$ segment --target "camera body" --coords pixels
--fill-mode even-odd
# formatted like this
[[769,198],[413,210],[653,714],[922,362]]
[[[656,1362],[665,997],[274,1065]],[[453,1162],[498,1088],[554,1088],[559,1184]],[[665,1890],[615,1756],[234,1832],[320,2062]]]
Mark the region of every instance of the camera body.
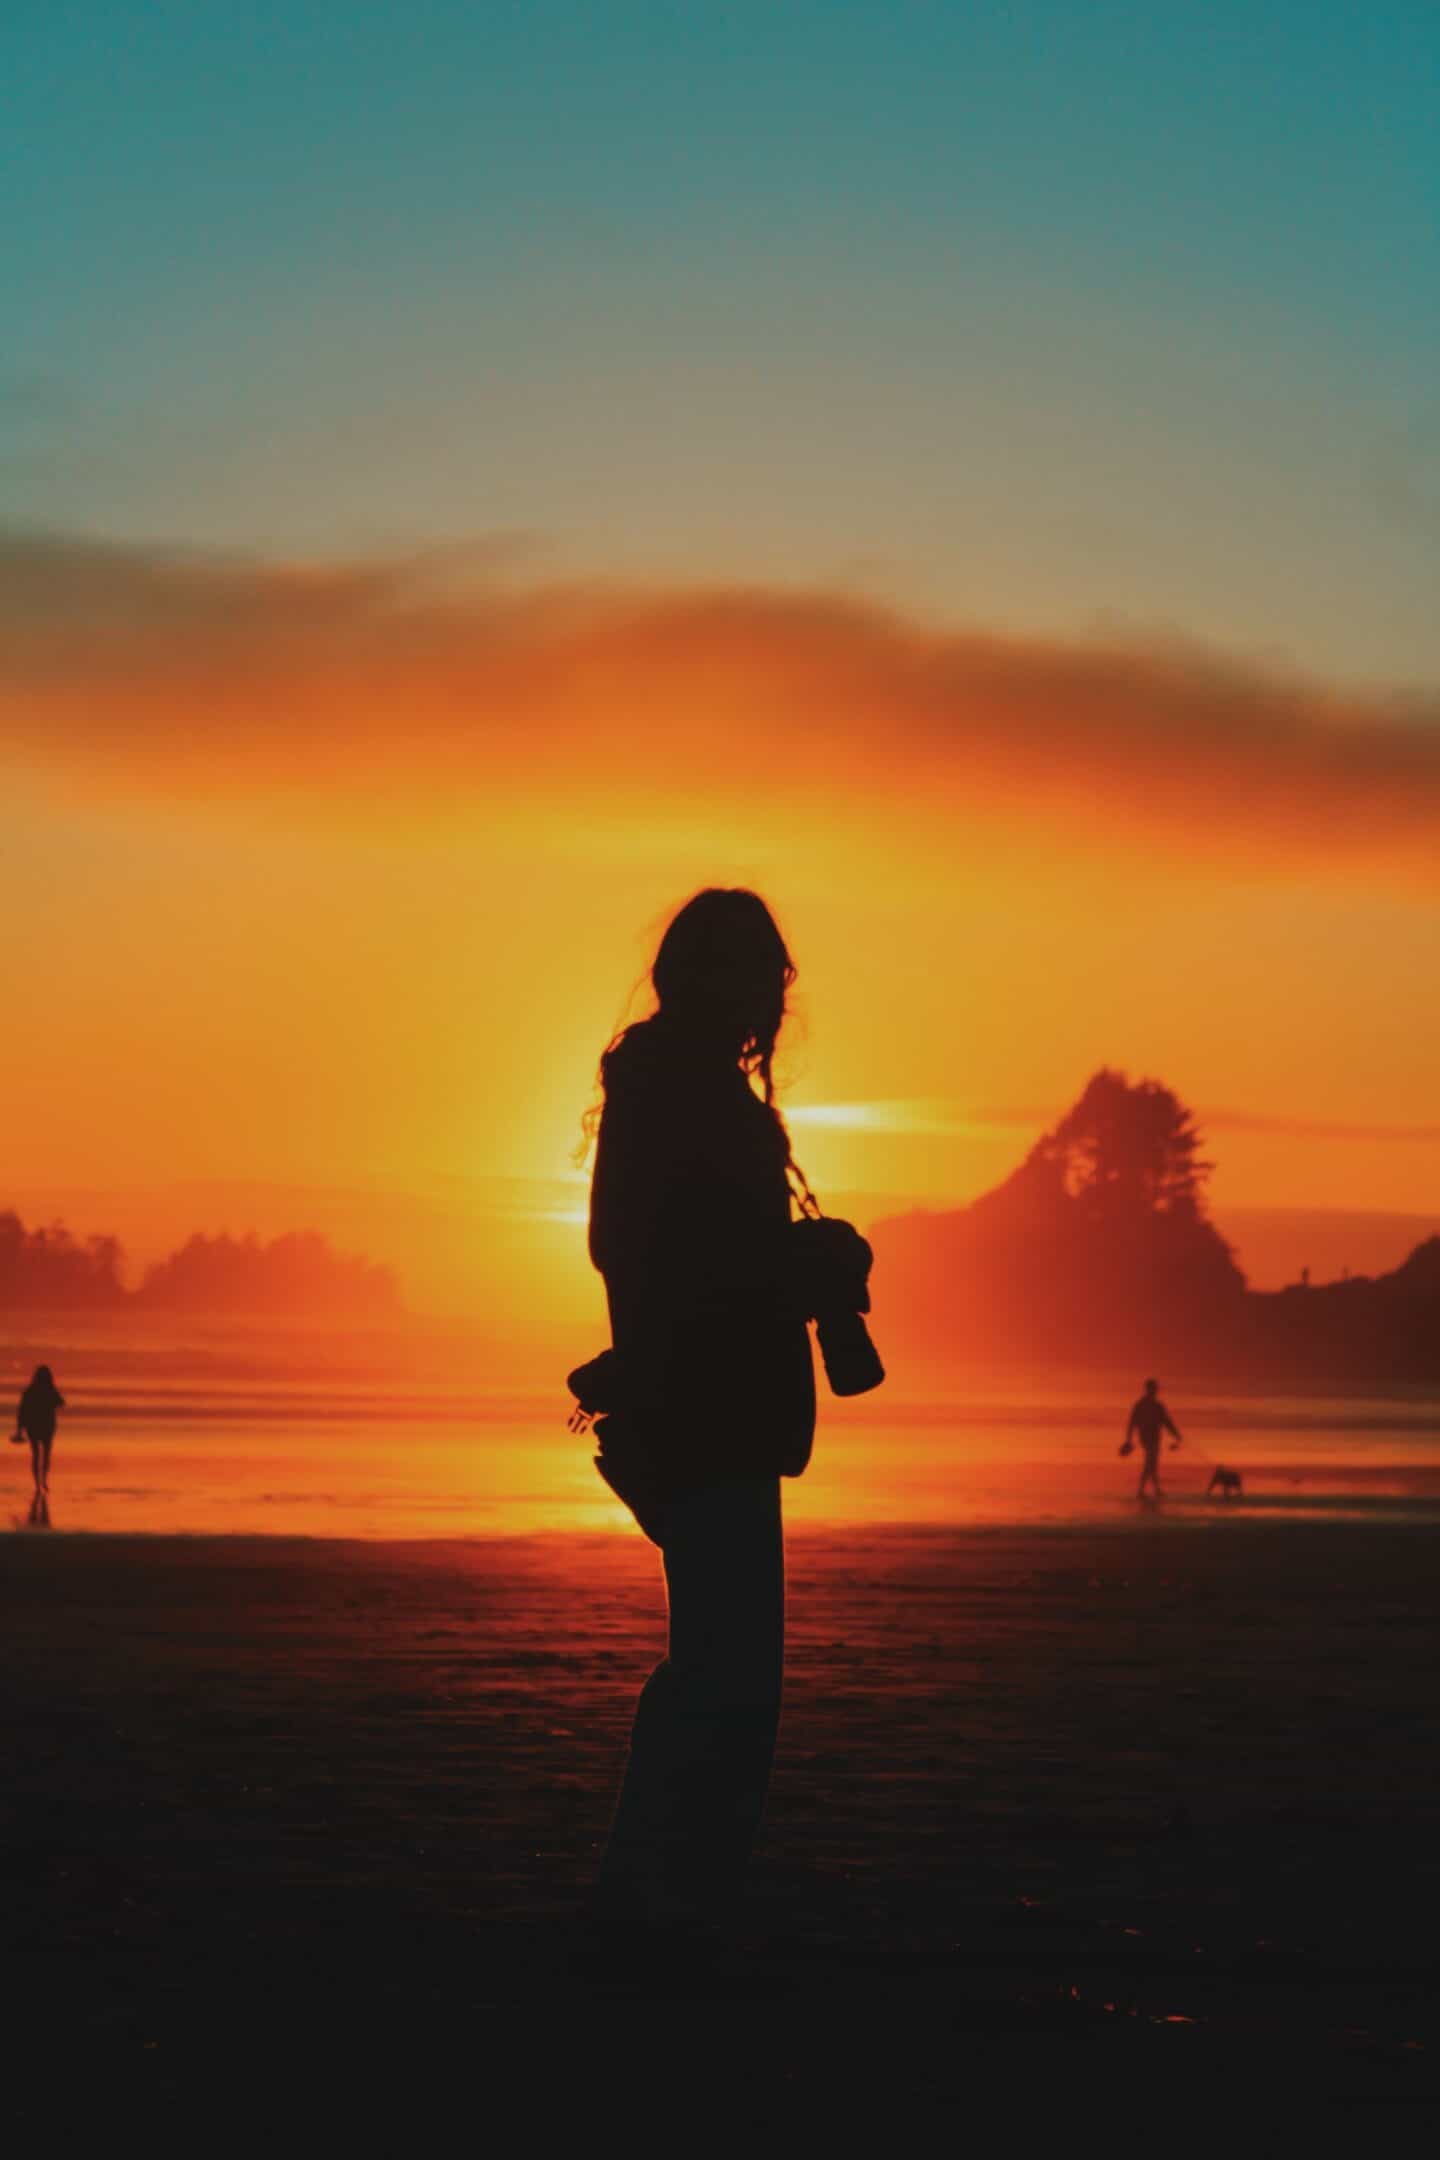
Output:
[[789,1225],[795,1249],[801,1298],[807,1318],[814,1320],[822,1360],[831,1391],[844,1398],[870,1391],[882,1383],[886,1373],[862,1316],[870,1310],[868,1277],[873,1258],[871,1246],[848,1222],[810,1213]]

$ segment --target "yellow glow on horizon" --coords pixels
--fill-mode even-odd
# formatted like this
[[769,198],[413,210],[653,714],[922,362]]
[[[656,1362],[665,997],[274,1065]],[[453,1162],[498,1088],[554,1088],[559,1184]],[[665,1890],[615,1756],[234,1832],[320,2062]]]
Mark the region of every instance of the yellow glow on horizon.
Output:
[[[282,790],[284,731],[254,729],[252,785],[229,785],[254,703],[231,681],[214,743],[197,743],[189,687],[122,684],[121,719],[152,690],[185,761],[182,789],[93,761],[64,772],[20,768],[11,849],[27,930],[0,954],[0,994],[23,1052],[4,1061],[0,1107],[29,1191],[57,1195],[77,1232],[117,1228],[142,1256],[194,1229],[318,1227],[393,1264],[419,1310],[481,1310],[513,1282],[543,1318],[595,1309],[582,1234],[589,1169],[574,1162],[602,1048],[649,1004],[645,975],[664,921],[700,884],[751,884],[773,904],[800,971],[776,1061],[777,1096],[815,1190],[934,1208],[963,1203],[1002,1179],[1102,1063],[1166,1082],[1191,1106],[1234,1106],[1209,1135],[1217,1202],[1440,1212],[1440,1017],[1432,992],[1438,897],[1412,870],[1391,875],[1389,825],[1328,863],[1324,774],[1290,855],[1217,813],[1232,782],[1215,750],[1196,801],[1153,825],[1134,776],[1110,794],[1119,754],[1104,714],[1080,711],[1067,760],[1064,701],[1080,663],[1056,662],[1054,715],[1013,653],[979,649],[977,682],[936,713],[926,688],[949,661],[882,625],[854,648],[879,670],[832,736],[823,705],[836,684],[829,619],[815,608],[775,658],[778,618],[737,604],[711,676],[690,674],[626,618],[606,619],[577,672],[540,680],[535,728],[562,727],[558,752],[538,760],[522,727],[477,705],[457,660],[410,664],[392,651],[382,682],[304,685],[304,756]],[[961,778],[945,746],[989,693],[987,667],[1052,752],[1034,810],[1018,787],[1026,756],[982,713]]]
[[997,1116],[971,1116],[958,1104],[951,1104],[937,1097],[841,1103],[799,1103],[785,1108],[786,1123],[793,1128],[865,1134],[887,1134],[986,1140],[996,1135],[1030,1131],[1042,1115],[1019,1112]]

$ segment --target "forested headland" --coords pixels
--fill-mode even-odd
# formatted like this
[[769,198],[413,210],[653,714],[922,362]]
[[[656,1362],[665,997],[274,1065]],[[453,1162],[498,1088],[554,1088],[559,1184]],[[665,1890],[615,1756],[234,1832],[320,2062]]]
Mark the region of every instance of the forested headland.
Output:
[[1291,1384],[1384,1385],[1440,1383],[1440,1235],[1429,1237],[1391,1273],[1261,1292],[1249,1288],[1239,1257],[1210,1219],[1205,1192],[1212,1169],[1195,1116],[1167,1086],[1106,1068],[1094,1074],[1067,1115],[1040,1138],[1009,1178],[966,1208],[891,1217],[874,1225],[876,1322],[895,1351],[966,1367],[1056,1369],[1172,1366],[1225,1379]]

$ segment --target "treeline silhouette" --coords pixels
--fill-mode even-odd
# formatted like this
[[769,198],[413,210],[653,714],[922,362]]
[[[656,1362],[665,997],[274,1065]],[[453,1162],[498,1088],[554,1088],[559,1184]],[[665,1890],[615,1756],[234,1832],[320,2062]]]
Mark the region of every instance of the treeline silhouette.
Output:
[[1204,1191],[1211,1171],[1194,1115],[1168,1087],[1104,1067],[1091,1078],[1076,1103],[1002,1184],[963,1210],[911,1214],[875,1224],[876,1286],[890,1340],[921,1360],[1035,1369],[1169,1364],[1218,1377],[1304,1384],[1309,1381],[1425,1382],[1440,1379],[1440,1236],[1431,1238],[1390,1274],[1266,1293],[1250,1290],[1234,1252],[1209,1218]]
[[81,1242],[61,1223],[27,1230],[18,1214],[8,1211],[0,1214],[0,1305],[63,1310],[111,1306],[126,1297],[121,1277],[123,1251],[117,1239],[100,1235]]
[[1415,1247],[1400,1267],[1375,1277],[1352,1276],[1323,1285],[1300,1283],[1272,1293],[1251,1293],[1249,1361],[1285,1381],[1302,1374],[1339,1381],[1391,1381],[1414,1384],[1440,1381],[1440,1235],[1432,1235]]
[[366,1258],[337,1252],[321,1234],[311,1231],[286,1233],[265,1242],[253,1232],[243,1236],[196,1234],[146,1271],[137,1289],[125,1286],[123,1246],[112,1235],[77,1239],[61,1222],[28,1230],[15,1211],[0,1212],[0,1309],[95,1314],[182,1312],[254,1316],[315,1315],[374,1318],[397,1314],[401,1306],[393,1271]]

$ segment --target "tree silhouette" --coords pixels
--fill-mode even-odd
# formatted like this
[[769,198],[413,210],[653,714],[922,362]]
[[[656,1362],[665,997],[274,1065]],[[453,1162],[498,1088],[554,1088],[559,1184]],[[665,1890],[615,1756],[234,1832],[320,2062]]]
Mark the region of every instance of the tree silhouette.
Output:
[[263,1243],[253,1232],[241,1238],[195,1234],[179,1249],[149,1268],[138,1291],[124,1287],[124,1251],[114,1236],[96,1235],[81,1242],[60,1222],[28,1229],[14,1210],[0,1211],[0,1309],[58,1312],[90,1312],[159,1309],[226,1314],[319,1314],[369,1320],[397,1314],[401,1306],[392,1270],[360,1256],[336,1252],[322,1235],[311,1231],[288,1233]]
[[398,1296],[392,1271],[362,1257],[337,1253],[318,1232],[287,1233],[265,1243],[252,1232],[242,1237],[196,1233],[180,1248],[147,1270],[137,1301],[159,1308],[253,1314],[328,1313],[369,1319],[398,1310]]
[[1206,1184],[1211,1170],[1193,1114],[1169,1088],[1104,1067],[1092,1076],[1074,1105],[1001,1183],[963,1209],[919,1213],[871,1224],[886,1337],[921,1357],[1035,1371],[1128,1367],[1133,1374],[1181,1362],[1190,1372],[1290,1387],[1440,1384],[1440,1235],[1428,1237],[1388,1274],[1317,1284],[1308,1278],[1281,1291],[1249,1291],[1233,1251],[1206,1214]]
[[1195,1221],[1204,1213],[1204,1185],[1214,1165],[1200,1156],[1202,1140],[1193,1115],[1170,1089],[1151,1079],[1130,1083],[1122,1073],[1104,1067],[1091,1078],[1078,1101],[1054,1129],[1039,1142],[1035,1154],[1057,1168],[1062,1189],[1088,1219],[1110,1226],[1162,1214]]
[[880,1240],[888,1281],[915,1330],[956,1354],[1050,1364],[1110,1359],[1153,1361],[1212,1356],[1216,1343],[1233,1343],[1244,1327],[1245,1281],[1231,1249],[1205,1212],[1205,1183],[1210,1170],[1194,1115],[1168,1087],[1105,1067],[1091,1077],[1075,1104],[1033,1147],[1011,1176],[963,1210],[909,1219]]
[[61,1310],[102,1308],[120,1304],[125,1294],[121,1279],[122,1249],[113,1237],[95,1236],[82,1243],[59,1221],[28,1231],[15,1211],[0,1212],[0,1305]]

